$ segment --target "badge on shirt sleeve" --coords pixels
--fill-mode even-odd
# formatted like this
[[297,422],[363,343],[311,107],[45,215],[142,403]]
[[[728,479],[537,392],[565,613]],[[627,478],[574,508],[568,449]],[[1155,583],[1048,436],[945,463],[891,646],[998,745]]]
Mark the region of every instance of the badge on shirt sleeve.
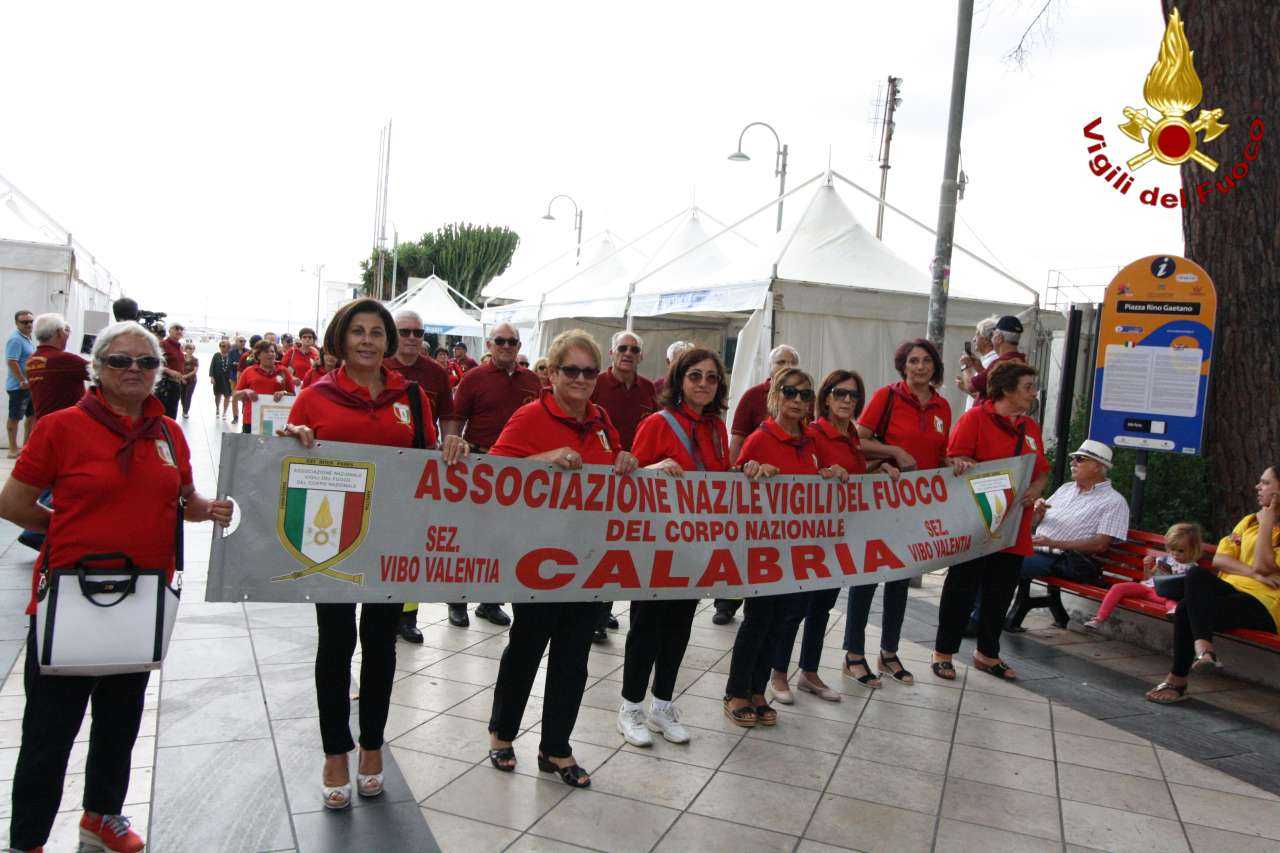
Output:
[[172,467],[177,467],[167,442],[161,439],[156,439],[154,442],[158,455],[163,464]]
[[611,452],[611,448],[609,442],[606,431],[602,429],[597,431],[597,434],[605,451],[607,452]]
[[1034,451],[1038,450],[1036,442],[1034,438],[1030,436],[1026,436],[1025,440],[1028,446]]
[[398,421],[407,426],[411,425],[411,416],[409,406],[405,403],[393,403],[393,411]]
[[934,416],[935,431],[940,432],[940,433],[944,432],[944,423],[942,418],[938,416]]

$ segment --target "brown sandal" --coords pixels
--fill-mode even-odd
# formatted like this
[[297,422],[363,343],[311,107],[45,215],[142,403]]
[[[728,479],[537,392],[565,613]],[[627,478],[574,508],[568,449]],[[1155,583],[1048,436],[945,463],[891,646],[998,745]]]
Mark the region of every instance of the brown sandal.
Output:
[[755,706],[756,718],[759,725],[766,726],[773,726],[777,724],[778,714],[776,710],[768,704],[766,703]]
[[729,698],[726,698],[723,703],[724,714],[736,725],[746,728],[755,727],[758,721],[756,708],[749,704],[735,708],[731,707]]

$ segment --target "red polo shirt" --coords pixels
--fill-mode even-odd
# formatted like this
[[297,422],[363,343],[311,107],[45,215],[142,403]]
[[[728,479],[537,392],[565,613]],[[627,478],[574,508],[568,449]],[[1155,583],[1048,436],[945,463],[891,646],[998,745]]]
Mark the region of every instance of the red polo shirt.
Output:
[[604,409],[589,402],[585,419],[580,421],[567,414],[556,401],[553,392],[547,391],[538,399],[520,407],[510,418],[497,441],[489,451],[492,455],[522,458],[565,447],[578,452],[585,464],[612,464],[621,447],[618,434]]
[[737,462],[740,466],[749,460],[776,466],[781,474],[817,474],[819,469],[814,443],[808,435],[793,437],[771,418],[767,418],[744,442]]
[[252,350],[247,350],[239,357],[237,364],[237,372],[243,372],[250,364],[254,363],[254,359]]
[[641,466],[648,466],[669,458],[674,460],[685,470],[727,471],[730,466],[727,431],[723,418],[717,415],[696,415],[683,403],[678,409],[669,409],[683,428],[686,436],[696,447],[703,465],[699,466],[672,429],[661,411],[650,415],[640,422],[632,448]]
[[885,443],[904,449],[915,459],[919,469],[939,468],[943,465],[952,418],[950,405],[937,390],[927,404],[921,404],[904,380],[877,390],[858,419],[858,425],[874,432],[878,427],[886,406],[891,405],[889,420],[883,439]]
[[1026,357],[1024,353],[1015,350],[999,356],[985,369],[977,371],[971,381],[971,387],[981,398],[985,397],[988,374],[1001,362],[1013,361],[1026,362]]
[[[235,389],[237,391],[249,389],[262,396],[273,395],[276,390],[283,390],[290,395],[294,393],[295,385],[292,379],[284,369],[277,365],[272,373],[268,374],[260,365],[254,364],[247,367],[240,373]],[[252,400],[243,400],[242,416],[246,424],[251,422]]]
[[302,379],[313,367],[314,361],[320,357],[317,349],[313,347],[304,350],[300,347],[294,346],[285,353],[281,361],[281,365],[290,369],[295,379]]
[[75,405],[85,392],[85,382],[89,380],[88,361],[78,355],[47,344],[40,344],[29,358],[26,368],[33,408],[37,417],[43,417],[55,411]]
[[842,434],[827,418],[820,418],[808,427],[807,433],[813,441],[820,467],[840,466],[851,474],[867,474],[867,465],[854,424],[850,424],[848,435]]
[[319,364],[308,371],[303,380],[302,385],[303,388],[309,387],[315,383],[320,378],[330,372],[324,368],[323,364]]
[[740,436],[750,436],[769,416],[767,408],[767,397],[770,381],[766,381],[750,388],[744,392],[735,409],[731,433]]
[[179,373],[184,373],[184,356],[181,343],[167,336],[160,342],[165,362],[165,366],[170,369]]
[[[56,506],[32,579],[32,595],[26,613],[34,614],[38,567],[44,566],[47,555],[51,567],[68,568],[84,555],[120,552],[128,554],[139,567],[174,569],[174,516],[179,486],[193,483],[189,449],[181,428],[174,421],[164,417],[177,459],[172,459],[164,439],[139,439],[133,445],[129,473],[122,472],[115,456],[124,440],[74,405],[40,418],[12,471],[13,478],[36,489],[54,489]],[[163,416],[163,405],[152,396],[144,402],[143,416]],[[119,418],[128,428],[132,420]]]
[[[384,362],[382,377],[386,391],[380,398],[378,405],[373,405],[368,389],[359,385],[348,376],[344,366],[330,373],[331,380],[341,391],[357,396],[363,405],[332,399],[315,385],[302,390],[290,411],[289,421],[293,426],[310,426],[318,439],[398,447],[412,447],[413,425],[411,410],[405,390],[409,383],[399,374],[387,369]],[[424,393],[423,397],[423,428],[426,447],[434,447],[437,435],[432,411]]]
[[656,395],[652,381],[636,374],[630,388],[626,387],[610,367],[599,376],[591,400],[606,409],[619,434],[623,450],[631,450],[637,429],[641,421],[657,410]]
[[472,445],[482,448],[492,447],[517,409],[540,398],[542,390],[536,374],[517,365],[511,374],[492,364],[486,364],[466,371],[457,387],[454,398],[454,409],[451,420],[465,422],[464,436]]
[[[984,400],[981,405],[972,408],[961,416],[951,434],[947,449],[947,455],[969,457],[979,462],[1014,457],[1020,434],[1024,435],[1021,455],[1035,455],[1032,480],[1048,471],[1048,463],[1043,453],[1043,444],[1040,427],[1032,418],[1022,415],[1009,419],[996,412],[994,401]],[[1028,556],[1032,555],[1031,536],[1031,523],[1032,513],[1028,507],[1023,511],[1016,543],[1003,551]]]
[[384,360],[384,366],[398,373],[407,380],[418,382],[423,392],[429,400],[436,418],[441,421],[452,420],[454,413],[454,403],[449,373],[434,360],[420,355],[414,364],[406,365],[393,356]]

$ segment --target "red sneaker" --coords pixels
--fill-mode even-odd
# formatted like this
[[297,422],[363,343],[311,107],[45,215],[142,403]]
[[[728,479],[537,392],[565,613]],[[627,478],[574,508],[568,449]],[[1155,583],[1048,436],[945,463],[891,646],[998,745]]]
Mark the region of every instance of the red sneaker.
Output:
[[122,815],[102,815],[91,818],[87,812],[82,817],[80,824],[81,851],[109,851],[109,853],[141,853],[146,847],[145,841],[131,828],[129,819]]

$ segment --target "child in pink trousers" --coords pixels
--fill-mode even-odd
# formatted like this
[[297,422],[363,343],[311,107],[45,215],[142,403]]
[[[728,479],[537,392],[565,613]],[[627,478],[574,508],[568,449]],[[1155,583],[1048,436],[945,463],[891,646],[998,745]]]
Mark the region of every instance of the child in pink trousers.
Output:
[[1153,575],[1158,574],[1183,575],[1195,565],[1203,553],[1202,537],[1198,526],[1190,523],[1178,523],[1169,528],[1165,537],[1168,553],[1158,556],[1148,554],[1143,561],[1145,578],[1142,582],[1123,582],[1112,585],[1108,590],[1094,618],[1085,622],[1084,628],[1095,629],[1109,618],[1116,606],[1125,598],[1141,598],[1164,606],[1167,613],[1172,613],[1178,602],[1161,597],[1155,593]]

